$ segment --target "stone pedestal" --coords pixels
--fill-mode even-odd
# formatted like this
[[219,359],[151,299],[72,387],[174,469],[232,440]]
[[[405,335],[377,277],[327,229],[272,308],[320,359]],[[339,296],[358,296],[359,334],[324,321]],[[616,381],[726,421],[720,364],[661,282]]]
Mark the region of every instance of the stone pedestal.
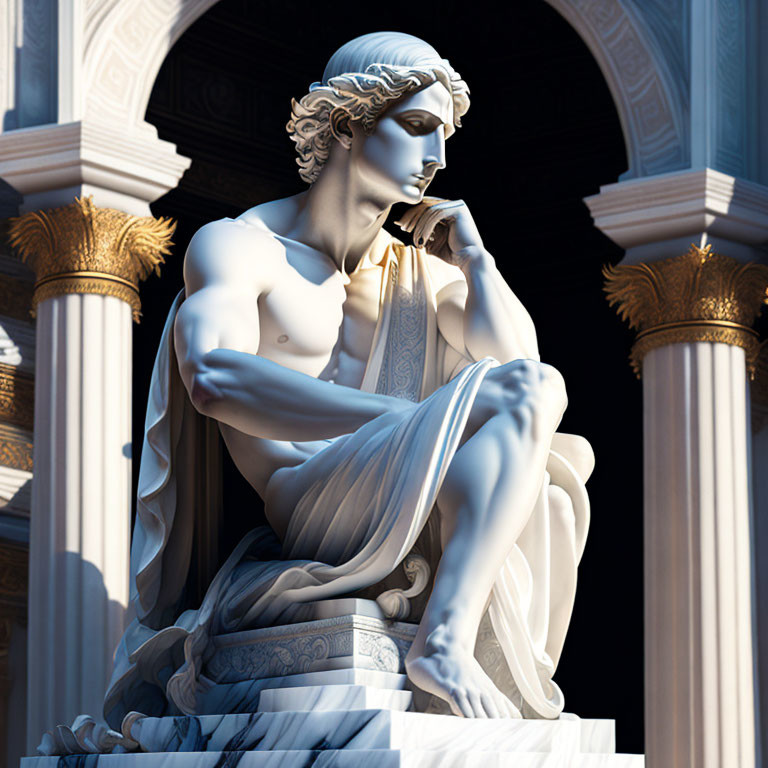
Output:
[[[132,750],[126,754],[86,754],[94,743],[92,724],[48,733],[40,747],[52,756],[23,759],[21,768],[97,768],[210,768],[235,765],[251,768],[296,768],[310,765],[340,768],[468,768],[549,768],[643,768],[643,756],[615,754],[614,721],[581,719],[565,714],[558,720],[467,719],[415,711],[419,692],[410,690],[402,664],[417,626],[383,619],[374,603],[340,600],[317,605],[322,619],[224,636],[215,641],[217,648],[204,671],[210,689],[200,698],[199,712],[211,712],[218,704],[219,714],[156,718],[129,714],[123,723],[122,734],[112,733],[115,748]],[[335,615],[352,604],[369,614]]]

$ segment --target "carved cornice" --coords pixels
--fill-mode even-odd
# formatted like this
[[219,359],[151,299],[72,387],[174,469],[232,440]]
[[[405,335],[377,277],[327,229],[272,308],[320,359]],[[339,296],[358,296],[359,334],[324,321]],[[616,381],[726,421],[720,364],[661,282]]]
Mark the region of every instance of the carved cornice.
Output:
[[760,346],[757,334],[751,327],[766,300],[768,281],[768,266],[757,264],[743,264],[730,257],[712,252],[710,244],[701,249],[693,245],[686,254],[646,264],[606,267],[603,271],[606,281],[605,289],[609,302],[638,334],[630,358],[634,370],[639,377],[644,356],[653,349],[673,343],[705,341],[735,345],[745,349],[750,377],[754,376],[755,365]]
[[25,430],[4,424],[0,424],[0,465],[31,472],[33,471],[33,445],[30,433]]
[[0,421],[16,425],[28,430],[33,430],[34,386],[34,381],[32,377],[19,371],[18,367],[0,364]]
[[137,323],[140,316],[139,282],[147,278],[153,271],[158,275],[166,254],[170,253],[171,239],[175,226],[169,219],[133,216],[113,209],[96,207],[89,196],[66,206],[45,211],[33,211],[11,220],[9,240],[35,272],[36,280],[33,298],[33,310],[42,300],[67,294],[93,293],[114,296],[130,304]]

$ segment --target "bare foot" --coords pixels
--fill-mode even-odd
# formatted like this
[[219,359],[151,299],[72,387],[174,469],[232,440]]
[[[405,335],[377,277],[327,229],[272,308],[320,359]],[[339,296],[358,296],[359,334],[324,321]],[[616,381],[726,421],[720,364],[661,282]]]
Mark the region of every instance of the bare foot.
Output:
[[485,673],[473,655],[454,640],[446,627],[442,624],[428,636],[421,653],[410,654],[406,660],[406,668],[409,679],[418,687],[446,701],[455,715],[465,717],[488,718],[521,718],[520,712],[499,690]]

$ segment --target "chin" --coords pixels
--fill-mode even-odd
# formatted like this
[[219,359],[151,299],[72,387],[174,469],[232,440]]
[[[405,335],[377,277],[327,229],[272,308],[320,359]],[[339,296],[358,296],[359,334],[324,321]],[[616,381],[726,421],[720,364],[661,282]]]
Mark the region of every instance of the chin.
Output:
[[421,202],[425,194],[425,190],[411,184],[405,184],[402,189],[402,202],[415,204]]

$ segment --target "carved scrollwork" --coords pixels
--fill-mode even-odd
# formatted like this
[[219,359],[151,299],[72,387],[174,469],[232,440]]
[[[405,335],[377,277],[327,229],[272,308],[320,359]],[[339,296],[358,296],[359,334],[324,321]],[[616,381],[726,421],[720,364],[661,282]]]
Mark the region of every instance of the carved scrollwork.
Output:
[[385,591],[375,599],[387,619],[402,620],[409,616],[411,608],[410,599],[422,593],[428,584],[431,570],[427,560],[422,556],[412,552],[404,559],[403,566],[407,578],[411,585],[407,590],[393,589]]
[[170,253],[171,238],[176,226],[170,219],[132,216],[113,209],[96,207],[90,196],[66,206],[46,211],[32,211],[10,221],[9,241],[37,274],[32,304],[34,309],[40,301],[65,294],[93,293],[114,296],[130,304],[137,323],[140,316],[139,282],[154,272],[158,275],[165,256]]
[[766,301],[768,281],[768,266],[753,263],[743,264],[732,258],[712,252],[710,244],[702,248],[692,245],[686,254],[646,264],[606,267],[603,272],[606,279],[605,289],[609,302],[638,334],[630,356],[633,368],[639,377],[644,356],[653,349],[670,344],[686,342],[710,342],[731,344],[745,349],[748,371],[753,378],[760,345],[757,334],[751,326]]

